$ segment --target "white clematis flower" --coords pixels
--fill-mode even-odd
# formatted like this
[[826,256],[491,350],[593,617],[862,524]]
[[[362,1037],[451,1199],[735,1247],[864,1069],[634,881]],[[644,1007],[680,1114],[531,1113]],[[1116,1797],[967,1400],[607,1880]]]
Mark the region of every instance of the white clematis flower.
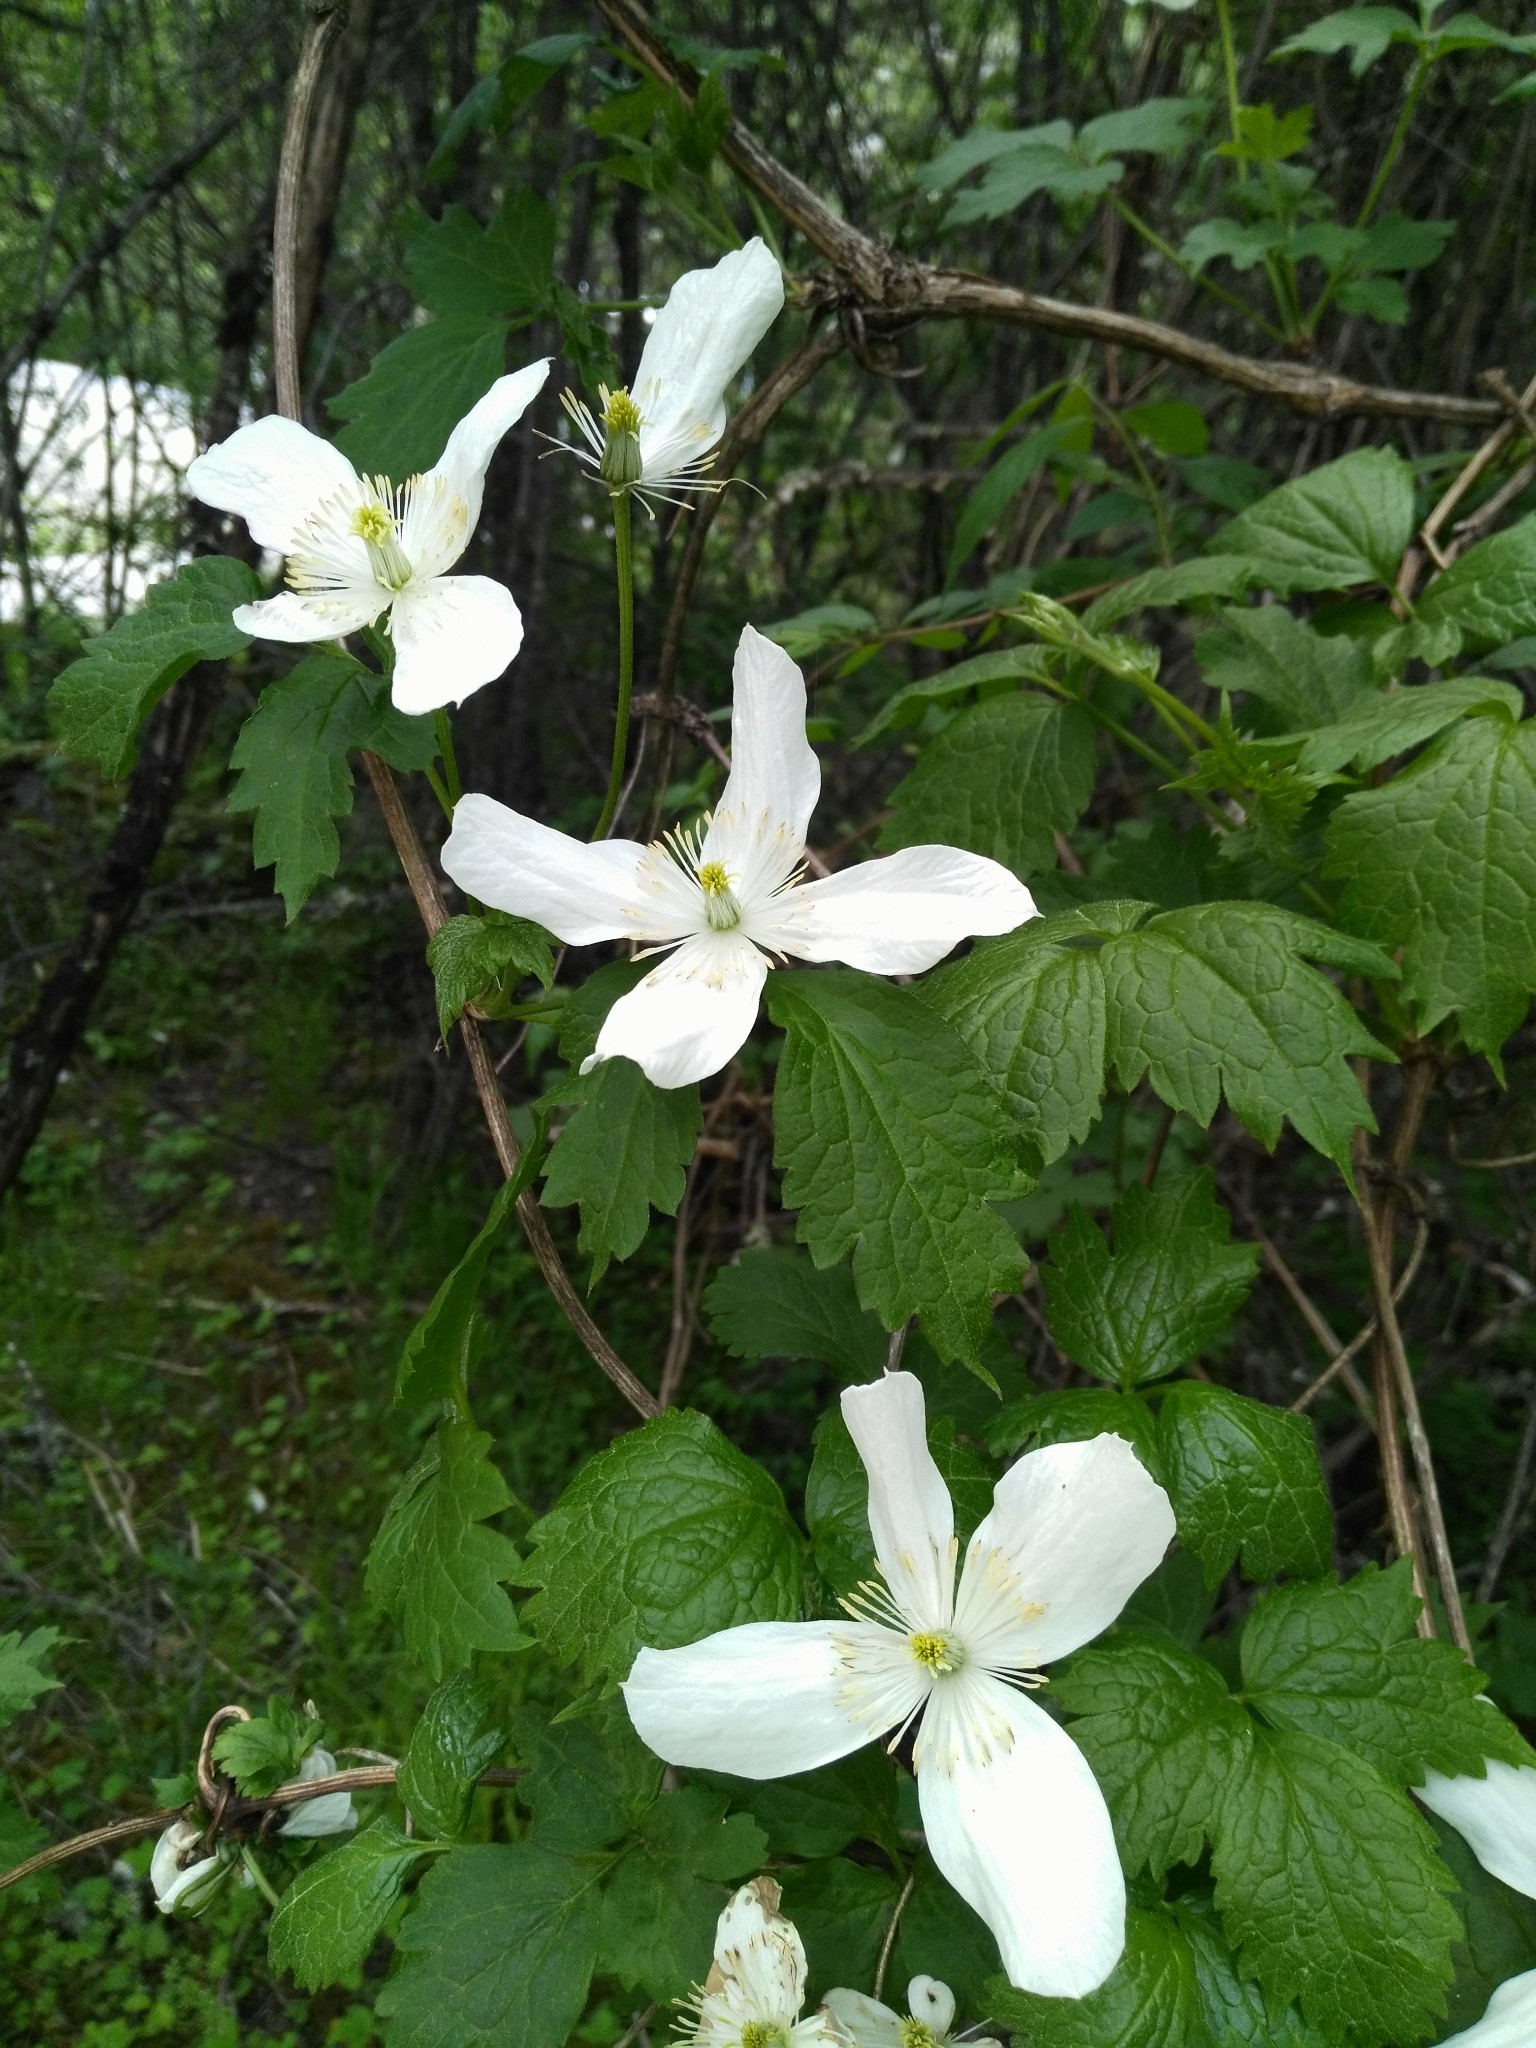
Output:
[[685,2005],[692,2030],[681,2037],[701,2048],[808,2048],[811,2043],[835,2044],[840,2038],[820,2013],[801,2020],[807,1970],[805,1951],[797,1930],[779,1910],[780,1888],[772,1879],[762,1876],[738,1890],[719,1918],[713,1964],[705,1983]]
[[[1488,1873],[1514,1889],[1536,1899],[1536,1767],[1517,1767],[1489,1757],[1484,1778],[1450,1777],[1431,1770],[1415,1796],[1462,1835]],[[1509,1979],[1495,1990],[1482,2020],[1447,2040],[1443,2048],[1529,2048],[1536,2039],[1536,1970]]]
[[204,1831],[197,1823],[183,1819],[174,1822],[159,1836],[152,1854],[149,1877],[159,1911],[168,1915],[178,1912],[191,1916],[205,1909],[233,1866],[228,1853],[198,1854]]
[[644,499],[651,495],[674,501],[675,492],[712,487],[700,474],[726,427],[724,393],[784,304],[780,266],[759,237],[709,267],[679,277],[650,330],[631,391],[599,389],[604,411],[599,419],[569,391],[561,400],[589,447],[571,451],[599,472],[611,489],[630,486]]
[[1125,1890],[1106,1805],[1084,1756],[1068,1735],[1018,1688],[1041,1685],[1040,1668],[1098,1636],[1162,1558],[1175,1529],[1168,1498],[1119,1436],[1049,1446],[1020,1459],[996,1485],[992,1510],[972,1536],[956,1591],[957,1547],[951,1498],[927,1445],[922,1384],[901,1371],[843,1392],[842,1412],[869,1475],[869,1521],[882,1583],[865,1586],[847,1621],[747,1624],[681,1649],[642,1649],[622,1690],[640,1738],[667,1762],[763,1780],[810,1770],[840,1758],[874,1737],[897,1737],[920,1718],[913,1754],[925,1835],[938,1869],[990,1926],[1012,1984],[1048,1996],[1083,1996],[1105,1981],[1124,1948]]
[[[876,1999],[851,1989],[835,1988],[823,1999],[823,2008],[836,2023],[853,2048],[952,2048],[956,2002],[952,1990],[943,1982],[925,1974],[912,1978],[907,1991],[908,2015],[904,2017]],[[970,2048],[1001,2048],[996,2039],[966,2037]]]
[[[294,1807],[278,1832],[287,1837],[305,1838],[320,1837],[350,1831],[358,1826],[358,1817],[350,1792],[342,1791],[305,1802]],[[334,1775],[338,1768],[335,1756],[317,1744],[303,1757],[297,1779],[288,1782],[306,1783]]]
[[701,831],[645,846],[625,840],[581,843],[478,794],[462,797],[440,859],[451,879],[481,902],[540,923],[571,945],[625,938],[670,955],[612,1007],[584,1069],[615,1056],[630,1057],[660,1087],[679,1087],[725,1067],[752,1029],[771,955],[844,963],[879,974],[916,974],[934,965],[966,936],[1004,934],[1038,913],[1029,891],[999,862],[943,845],[914,846],[807,884],[801,880],[808,824],[820,787],[820,764],[805,735],[806,693],[801,672],[781,648],[747,626],[734,659],[733,764],[718,806]]
[[361,629],[388,611],[396,658],[391,697],[397,709],[414,714],[456,703],[501,674],[518,651],[523,633],[521,614],[510,592],[489,577],[445,575],[464,551],[480,513],[485,476],[496,447],[539,392],[548,374],[547,358],[498,380],[455,428],[435,468],[401,484],[359,475],[339,449],[290,419],[270,415],[240,429],[191,463],[187,486],[200,501],[244,517],[254,540],[286,557],[287,592],[234,610],[233,622],[252,636],[288,642],[319,642]]

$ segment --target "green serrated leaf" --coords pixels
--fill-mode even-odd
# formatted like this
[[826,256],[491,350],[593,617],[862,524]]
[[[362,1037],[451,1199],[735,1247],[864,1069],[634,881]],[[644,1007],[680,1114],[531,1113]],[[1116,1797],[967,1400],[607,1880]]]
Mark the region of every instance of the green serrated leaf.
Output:
[[1309,52],[1327,56],[1349,50],[1351,77],[1358,78],[1397,41],[1419,43],[1422,39],[1418,25],[1401,9],[1383,5],[1364,5],[1332,12],[1282,43],[1273,53],[1275,59]]
[[784,1171],[783,1202],[799,1210],[798,1233],[822,1267],[851,1254],[859,1299],[893,1329],[916,1311],[939,1355],[979,1365],[994,1293],[1018,1286],[1023,1254],[990,1202],[1017,1189],[1016,1140],[994,1090],[957,1031],[936,1026],[935,1012],[907,989],[848,971],[771,976],[768,992],[770,1015],[789,1033],[774,1087],[775,1159]]
[[1349,763],[1360,773],[1425,742],[1463,716],[1502,707],[1518,718],[1524,702],[1515,687],[1486,677],[1460,676],[1439,682],[1392,690],[1335,724],[1307,736],[1296,765],[1306,774],[1327,774]]
[[1495,648],[1536,631],[1536,518],[1534,514],[1468,548],[1425,592],[1416,609],[1416,621],[1423,627],[1455,626],[1466,649],[1477,652]]
[[1172,1643],[1124,1633],[1111,1642],[1080,1652],[1052,1676],[1052,1691],[1072,1720],[1071,1732],[1089,1760],[1107,1799],[1124,1860],[1131,1873],[1146,1866],[1159,1879],[1174,1863],[1195,1863],[1212,1837],[1227,1787],[1245,1767],[1253,1739],[1252,1719],[1211,1664]]
[[724,1886],[697,1877],[673,1859],[642,1843],[629,1849],[605,1888],[598,1967],[660,2006],[682,1998],[699,1982],[712,1949],[718,1918],[728,1896]]
[[520,1578],[540,1589],[523,1609],[523,1618],[563,1665],[579,1660],[588,1679],[625,1677],[640,1646],[672,1648],[746,1621],[798,1619],[802,1545],[773,1480],[701,1415],[673,1410],[622,1437],[588,1462],[551,1511],[530,1532],[531,1553]]
[[[819,1573],[836,1594],[849,1595],[878,1576],[868,1518],[868,1475],[839,1409],[833,1408],[823,1416],[815,1431],[813,1459],[806,1483],[805,1519]],[[928,1444],[954,1502],[956,1534],[963,1549],[977,1523],[991,1510],[996,1473],[974,1450],[956,1440],[953,1420],[947,1416],[933,1416],[928,1423]]]
[[881,829],[878,846],[884,851],[931,843],[953,844],[1001,861],[1023,879],[1056,862],[1054,831],[1071,829],[1092,796],[1095,764],[1094,727],[1081,706],[1028,692],[991,698],[957,715],[923,750],[914,769],[891,792],[892,815]]
[[326,402],[330,413],[345,424],[335,443],[361,472],[403,479],[428,470],[442,453],[451,431],[504,371],[508,322],[483,315],[460,315],[415,326],[381,350],[366,375]]
[[[276,865],[274,884],[293,920],[319,880],[336,873],[341,844],[333,820],[352,811],[353,785],[347,750],[366,747],[382,752],[381,731],[387,728],[397,741],[418,736],[411,728],[429,728],[430,720],[404,720],[389,705],[387,683],[346,656],[322,653],[306,657],[285,677],[267,686],[237,739],[229,765],[241,773],[226,807],[232,812],[254,811],[253,865]],[[421,766],[422,760],[398,761],[398,745],[390,756],[399,765]],[[427,760],[436,744],[427,742]]]
[[1452,1975],[1450,1951],[1461,1930],[1456,1914],[1444,1896],[1455,1884],[1435,1853],[1435,1837],[1407,1800],[1366,1763],[1335,1743],[1304,1735],[1257,1729],[1244,1773],[1229,1784],[1217,1812],[1213,1860],[1217,1906],[1241,1964],[1279,2004],[1297,2000],[1306,2019],[1331,2042],[1369,2048],[1385,2039],[1419,2040],[1443,2011],[1443,1992]]
[[639,1247],[649,1227],[651,1208],[668,1215],[676,1213],[703,1117],[697,1083],[674,1089],[657,1088],[634,1062],[621,1057],[605,1060],[586,1075],[573,1075],[561,1091],[579,1103],[550,1150],[544,1172],[543,1207],[580,1205],[579,1249],[592,1260],[591,1285],[595,1285],[613,1258],[625,1259]]
[[1160,1456],[1156,1419],[1148,1403],[1138,1395],[1099,1389],[1066,1389],[1056,1393],[1024,1396],[1003,1406],[988,1434],[989,1447],[998,1455],[1009,1455],[1055,1443],[1085,1441],[1105,1432],[1119,1435],[1131,1444],[1154,1477],[1160,1477]]
[[1330,826],[1327,871],[1344,881],[1338,913],[1348,929],[1401,954],[1403,994],[1425,1035],[1454,1011],[1468,1046],[1498,1064],[1500,1046],[1520,1026],[1536,983],[1536,721],[1513,722],[1503,709],[1462,719],[1384,787],[1352,794],[1340,806]]
[[1158,1419],[1162,1477],[1172,1500],[1181,1540],[1204,1564],[1208,1584],[1215,1585],[1240,1556],[1245,1576],[1258,1583],[1283,1573],[1312,1578],[1328,1570],[1333,1540],[1332,1512],[1309,1419],[1212,1385],[1190,1380],[1171,1384],[1163,1392]]
[[290,1974],[300,1989],[313,1990],[339,1982],[366,1960],[413,1866],[434,1847],[409,1838],[392,1822],[382,1817],[363,1830],[356,1838],[305,1867],[283,1895],[273,1915],[269,1931],[269,1958],[273,1972]]
[[232,625],[232,610],[260,597],[260,584],[250,567],[232,558],[213,556],[196,559],[149,589],[143,605],[88,642],[83,653],[59,674],[49,693],[50,723],[61,748],[97,765],[110,780],[120,780],[133,765],[137,733],[153,707],[179,677],[199,661],[227,657],[251,646],[251,636]]
[[440,1285],[432,1301],[407,1338],[396,1373],[395,1400],[397,1404],[449,1399],[462,1388],[467,1378],[470,1345],[479,1291],[492,1247],[516,1201],[524,1178],[522,1173],[502,1185],[494,1197],[485,1223],[455,1267]]
[[1185,1893],[1173,1910],[1176,1924],[1189,1947],[1205,2022],[1218,2048],[1326,2048],[1326,2037],[1308,2024],[1293,2004],[1274,2014],[1259,1985],[1242,1974],[1223,1937],[1213,1901],[1200,1894]]
[[491,1438],[462,1419],[440,1423],[435,1440],[399,1488],[369,1552],[365,1579],[369,1599],[392,1614],[402,1629],[407,1650],[426,1666],[435,1682],[468,1663],[475,1650],[512,1651],[527,1644],[502,1583],[519,1573],[518,1548],[504,1535],[479,1525],[509,1505],[512,1497],[487,1455]]
[[495,1693],[494,1685],[458,1671],[432,1694],[414,1731],[397,1777],[397,1790],[408,1810],[432,1836],[452,1838],[462,1835],[469,1821],[475,1784],[504,1747],[506,1738],[499,1729],[483,1727]]
[[546,990],[551,986],[554,971],[550,935],[533,922],[490,909],[478,915],[460,915],[448,919],[433,936],[427,948],[427,960],[433,974],[440,1030],[445,1039],[452,1025],[472,1000],[484,1014],[501,1014],[518,981],[534,976]]
[[1218,690],[1245,692],[1274,707],[1288,731],[1331,725],[1381,702],[1368,644],[1343,635],[1325,635],[1296,619],[1281,605],[1222,611],[1219,626],[1200,635],[1195,650],[1208,684]]
[[988,1986],[989,2015],[1038,2048],[1180,2048],[1219,2048],[1206,2026],[1192,1954],[1176,1926],[1167,1916],[1132,1908],[1126,1915],[1126,1951],[1104,1986],[1082,1998],[1050,1998],[1019,1991],[1000,1977]]
[[41,1696],[60,1687],[65,1682],[46,1669],[46,1660],[57,1645],[69,1639],[54,1627],[44,1625],[23,1636],[19,1630],[0,1634],[0,1727],[6,1726],[20,1714],[30,1709]]
[[528,1769],[519,1786],[519,1797],[533,1815],[533,1839],[542,1846],[572,1855],[605,1848],[630,1832],[659,1794],[664,1766],[638,1740],[619,1700],[604,1701],[582,1718],[551,1720],[530,1704],[515,1709],[512,1719],[518,1754]]
[[462,207],[449,205],[438,220],[425,223],[405,246],[405,276],[417,298],[436,315],[447,318],[526,319],[548,307],[554,284],[555,217],[549,207],[525,186],[511,189],[490,224],[484,228]]
[[1261,562],[1268,585],[1280,596],[1304,590],[1343,590],[1366,582],[1393,588],[1402,556],[1415,530],[1413,467],[1391,449],[1364,448],[1279,487],[1221,529],[1209,546],[1212,553],[1235,554]]
[[[1258,567],[1235,555],[1197,557],[1169,568],[1151,569],[1120,583],[1093,602],[1082,614],[1083,625],[1093,632],[1103,632],[1142,609],[1181,606],[1206,597],[1236,597],[1262,577]],[[1225,458],[1197,458],[1205,465]],[[1194,468],[1194,475],[1204,475],[1204,469]]]
[[1215,1199],[1213,1176],[1205,1168],[1182,1176],[1169,1176],[1154,1190],[1133,1186],[1112,1211],[1114,1253],[1089,1215],[1074,1207],[1041,1272],[1051,1332],[1063,1351],[1080,1366],[1126,1391],[1178,1369],[1213,1345],[1249,1292],[1259,1262],[1257,1246],[1231,1243],[1229,1218]]
[[851,743],[859,749],[888,731],[900,731],[918,723],[930,706],[945,704],[975,689],[987,696],[1004,694],[1010,684],[1028,678],[1039,680],[1048,673],[1049,655],[1039,647],[1028,646],[993,650],[972,656],[934,675],[907,684],[893,694]]
[[703,1302],[715,1339],[737,1357],[813,1358],[829,1364],[851,1381],[872,1378],[884,1365],[890,1340],[876,1318],[860,1307],[851,1270],[844,1264],[818,1270],[806,1253],[787,1248],[746,1251],[736,1265],[722,1267],[704,1293]]
[[1241,1654],[1245,1694],[1274,1727],[1332,1738],[1400,1785],[1422,1784],[1427,1768],[1453,1776],[1482,1776],[1484,1759],[1493,1756],[1519,1767],[1536,1761],[1513,1727],[1480,1693],[1485,1681],[1452,1644],[1420,1638],[1414,1631],[1419,1605],[1407,1559],[1382,1572],[1368,1565],[1345,1584],[1287,1587],[1261,1598],[1242,1631]]
[[870,1983],[899,1893],[898,1883],[888,1868],[877,1868],[840,1858],[822,1858],[776,1872],[783,1890],[782,1910],[799,1931],[808,1954],[808,2005],[813,2006],[833,1985]]
[[736,1806],[747,1809],[765,1831],[772,1855],[805,1858],[834,1856],[858,1838],[871,1841],[898,1855],[904,1851],[899,1830],[896,1771],[879,1745],[871,1745],[822,1770],[769,1781],[748,1781],[710,1772],[707,1781],[728,1792]]
[[233,1779],[240,1792],[248,1797],[265,1797],[297,1774],[305,1753],[321,1735],[320,1723],[296,1713],[285,1700],[272,1700],[267,1714],[224,1725],[215,1739],[212,1753],[215,1763]]
[[396,1969],[378,1993],[377,2010],[386,2020],[388,2048],[562,2048],[585,2004],[596,1956],[601,1909],[599,1864],[558,1855],[530,1843],[484,1845],[457,1850],[430,1870],[396,1939]]

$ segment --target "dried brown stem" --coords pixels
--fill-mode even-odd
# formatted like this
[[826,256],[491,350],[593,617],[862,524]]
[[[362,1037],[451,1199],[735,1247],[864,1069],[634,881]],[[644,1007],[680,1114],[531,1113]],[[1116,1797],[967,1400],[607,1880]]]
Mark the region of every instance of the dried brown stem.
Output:
[[[833,213],[808,186],[771,155],[741,122],[731,121],[721,151],[743,179],[770,202],[835,269],[836,278],[812,281],[801,293],[803,304],[845,309],[862,320],[905,323],[926,318],[982,318],[1144,352],[1322,419],[1361,415],[1431,420],[1466,426],[1495,426],[1503,410],[1496,401],[1378,388],[1326,370],[1243,356],[1155,321],[1031,293],[976,274],[917,263]],[[674,59],[638,0],[597,0],[612,29],[658,78],[690,97],[698,84],[694,72]]]
[[883,1940],[873,1984],[873,1994],[876,2001],[882,1997],[887,1970],[901,1921],[915,1886],[916,1866],[914,1862],[896,1902]]
[[276,410],[292,420],[301,417],[301,390],[296,277],[305,174],[316,95],[330,47],[347,20],[344,5],[311,5],[291,91],[279,167],[274,232],[273,297],[273,345]]
[[[531,1191],[523,1191],[516,1203],[518,1218],[545,1281],[585,1349],[638,1415],[648,1420],[660,1412],[659,1404],[610,1344],[585,1307],[552,1240],[545,1217]],[[365,751],[362,757],[429,940],[448,916],[437,883],[391,770],[377,755]],[[461,1036],[498,1162],[506,1179],[515,1177],[521,1157],[494,1065],[475,1020],[465,1014],[459,1021]]]
[[[1304,1412],[1336,1377],[1343,1376],[1357,1405],[1374,1432],[1375,1416],[1364,1387],[1353,1367],[1353,1360],[1375,1337],[1379,1325],[1374,1314],[1350,1342],[1337,1350],[1329,1366],[1309,1384],[1291,1405],[1291,1412]],[[1421,1218],[1417,1227],[1413,1250],[1394,1288],[1394,1304],[1400,1304],[1416,1279],[1428,1241],[1428,1222]],[[1330,1342],[1337,1344],[1330,1327],[1324,1324]]]
[[1528,1510],[1533,1468],[1536,1464],[1536,1391],[1530,1397],[1526,1424],[1517,1455],[1515,1468],[1478,1585],[1476,1599],[1480,1604],[1493,1601],[1501,1572]]

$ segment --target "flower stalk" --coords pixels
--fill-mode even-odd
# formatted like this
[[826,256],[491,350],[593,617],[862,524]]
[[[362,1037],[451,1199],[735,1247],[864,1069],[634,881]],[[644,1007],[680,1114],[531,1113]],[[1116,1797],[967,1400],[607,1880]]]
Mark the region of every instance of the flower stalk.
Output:
[[612,495],[619,624],[619,679],[609,783],[600,815],[592,836],[593,843],[605,839],[613,823],[619,803],[625,767],[633,680],[633,657],[634,653],[632,521],[629,486],[616,489]]

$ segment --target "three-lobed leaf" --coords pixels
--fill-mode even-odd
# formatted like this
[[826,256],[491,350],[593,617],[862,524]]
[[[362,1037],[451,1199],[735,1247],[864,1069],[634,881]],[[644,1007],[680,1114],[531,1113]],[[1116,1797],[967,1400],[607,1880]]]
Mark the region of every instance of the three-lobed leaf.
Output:
[[697,1083],[667,1090],[656,1086],[632,1060],[620,1057],[606,1060],[586,1075],[574,1074],[557,1091],[578,1104],[552,1146],[544,1170],[543,1206],[580,1205],[579,1247],[592,1262],[591,1284],[596,1285],[612,1259],[624,1259],[636,1250],[649,1228],[651,1209],[674,1215],[681,1199],[703,1116]]
[[991,1319],[991,1295],[1017,1286],[1024,1262],[1016,1240],[990,1203],[1018,1188],[1017,1141],[997,1094],[960,1033],[936,1021],[935,1012],[910,990],[848,971],[772,976],[769,987],[770,1014],[788,1033],[775,1085],[775,1158],[784,1171],[784,1202],[799,1211],[798,1234],[820,1266],[851,1255],[859,1299],[893,1329],[917,1312],[939,1355],[977,1365]]
[[517,1574],[520,1562],[515,1544],[483,1523],[509,1505],[512,1496],[487,1455],[491,1439],[466,1420],[441,1422],[434,1441],[400,1486],[369,1552],[365,1582],[371,1601],[393,1614],[409,1653],[425,1665],[436,1682],[469,1663],[475,1650],[510,1651],[527,1643],[503,1583]]
[[1247,1295],[1258,1264],[1257,1246],[1230,1243],[1229,1219],[1216,1201],[1209,1171],[1166,1177],[1155,1190],[1132,1187],[1113,1210],[1113,1252],[1087,1213],[1073,1208],[1041,1272],[1051,1333],[1066,1355],[1087,1370],[1125,1390],[1175,1371],[1213,1345]]
[[228,657],[250,646],[252,637],[232,624],[232,611],[260,597],[260,584],[248,565],[229,557],[212,556],[195,559],[149,589],[143,605],[88,642],[82,654],[59,674],[48,696],[52,729],[63,750],[96,764],[112,780],[120,779],[132,766],[138,731],[154,706],[178,678],[199,661]]
[[620,1438],[588,1463],[530,1535],[531,1553],[519,1577],[539,1589],[522,1614],[560,1663],[580,1662],[588,1678],[624,1678],[640,1646],[674,1647],[741,1622],[798,1618],[802,1544],[771,1476],[735,1448],[705,1416],[674,1409]]

